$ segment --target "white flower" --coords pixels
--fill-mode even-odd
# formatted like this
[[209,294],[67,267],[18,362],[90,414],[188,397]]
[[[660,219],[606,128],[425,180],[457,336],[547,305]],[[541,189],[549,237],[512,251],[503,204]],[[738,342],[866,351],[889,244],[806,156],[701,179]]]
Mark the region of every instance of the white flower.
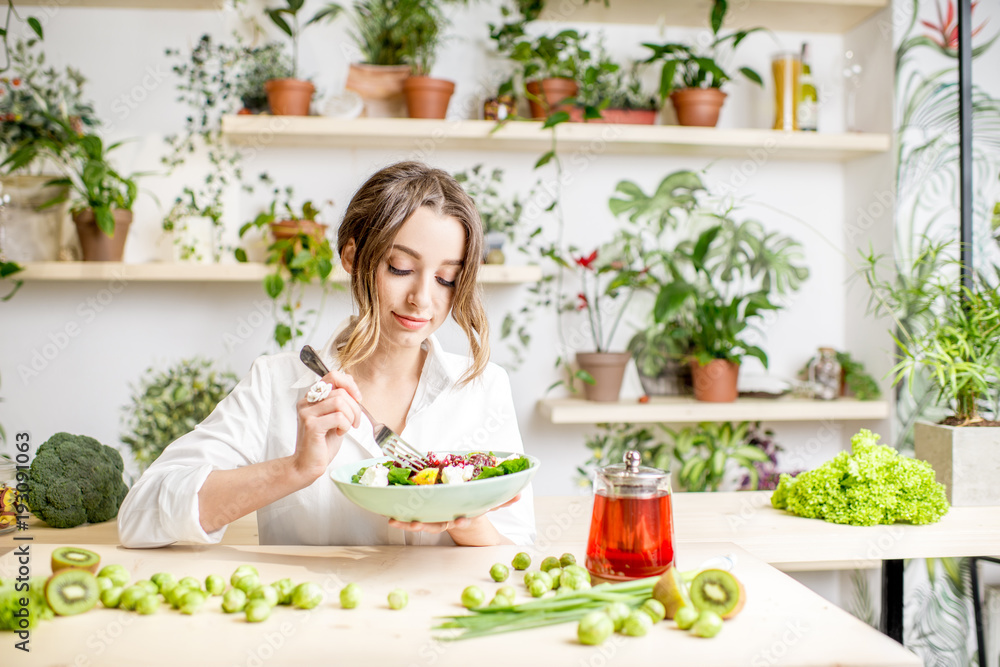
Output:
[[322,380],[319,380],[312,386],[307,394],[306,398],[309,403],[314,403],[324,399],[329,395],[332,389],[332,385]]
[[368,486],[383,487],[388,486],[388,468],[380,464],[376,464],[368,467],[363,474],[359,481],[360,484]]
[[443,484],[458,484],[463,483],[469,479],[465,476],[466,466],[447,466],[442,469],[441,478]]

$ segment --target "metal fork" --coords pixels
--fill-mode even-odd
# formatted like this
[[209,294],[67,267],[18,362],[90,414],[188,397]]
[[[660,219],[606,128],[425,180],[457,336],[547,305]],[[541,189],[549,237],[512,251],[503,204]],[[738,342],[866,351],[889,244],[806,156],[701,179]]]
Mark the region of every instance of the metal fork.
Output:
[[[427,467],[424,455],[408,444],[390,428],[384,424],[377,422],[368,410],[359,403],[359,407],[368,418],[372,425],[374,439],[381,450],[400,465],[415,471],[419,471]],[[317,353],[310,345],[305,345],[300,352],[300,360],[311,370],[321,377],[325,376],[329,370]]]

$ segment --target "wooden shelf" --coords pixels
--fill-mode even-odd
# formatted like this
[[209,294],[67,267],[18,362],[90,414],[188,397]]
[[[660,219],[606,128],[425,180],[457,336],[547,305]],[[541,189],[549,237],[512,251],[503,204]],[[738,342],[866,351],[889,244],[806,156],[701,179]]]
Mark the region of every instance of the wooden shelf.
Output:
[[[145,282],[259,282],[271,270],[266,265],[258,263],[209,264],[187,263],[164,263],[130,264],[115,262],[37,262],[24,264],[25,270],[12,277],[29,281],[100,281],[113,280]],[[537,281],[542,275],[538,266],[483,265],[480,272],[480,282],[484,284],[517,284]],[[347,274],[338,266],[333,277],[334,282],[347,283]]]
[[554,424],[639,423],[685,423],[731,421],[830,421],[886,419],[889,415],[889,404],[885,401],[861,401],[853,399],[839,399],[831,401],[783,398],[775,399],[743,398],[731,403],[717,403],[699,402],[690,397],[653,397],[648,403],[642,404],[635,401],[621,401],[613,403],[598,403],[576,398],[543,399],[538,402],[538,411]]
[[66,7],[141,9],[198,10],[219,10],[224,8],[224,0],[14,0],[14,4],[18,6],[41,6]]
[[[731,2],[726,24],[726,28],[743,28],[762,26],[775,31],[794,31],[828,33],[844,33],[858,25],[889,5],[889,0],[752,0],[752,2]],[[699,27],[707,28],[711,0],[610,0],[607,7],[603,0],[590,0],[586,4],[549,2],[540,19],[564,22],[590,22]]]
[[[496,122],[473,120],[372,119],[337,119],[318,116],[300,117],[242,115],[223,117],[222,132],[233,144],[260,146],[363,148],[406,151],[431,148],[470,150],[495,150],[545,152],[552,142],[549,130],[542,130],[542,123],[531,121],[510,122],[495,132]],[[844,161],[889,151],[891,138],[885,134],[854,133],[836,134],[779,131],[759,129],[725,129],[671,126],[565,123],[556,128],[560,150],[591,150],[598,153],[746,158],[750,157],[787,159]]]

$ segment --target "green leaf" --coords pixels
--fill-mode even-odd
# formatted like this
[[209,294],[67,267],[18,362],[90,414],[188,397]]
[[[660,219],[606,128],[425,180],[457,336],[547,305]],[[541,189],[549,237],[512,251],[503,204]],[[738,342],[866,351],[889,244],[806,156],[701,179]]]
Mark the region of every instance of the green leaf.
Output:
[[273,9],[267,9],[266,13],[275,25],[290,37],[294,38],[294,34],[291,28],[281,15],[281,10]]
[[288,7],[293,15],[299,11],[304,5],[304,0],[287,0]]
[[592,375],[588,372],[582,369],[581,369],[574,372],[574,377],[590,385],[596,385],[596,381]]
[[688,299],[696,294],[696,290],[694,286],[681,282],[673,282],[665,285],[661,288],[657,296],[654,308],[654,317],[657,322],[662,322],[670,319],[684,304]]
[[728,8],[727,4],[727,0],[715,0],[711,12],[711,26],[713,34],[717,34],[721,29]]
[[245,249],[241,248],[237,248],[234,250],[234,254],[238,262],[245,263],[248,261],[247,255]]
[[113,237],[115,229],[115,223],[114,216],[110,208],[106,206],[98,206],[93,208],[96,222],[101,231],[109,237]]
[[283,348],[292,338],[291,328],[285,324],[279,324],[275,326],[274,337],[280,348]]
[[766,462],[770,460],[766,452],[754,445],[744,445],[734,450],[732,455],[743,457],[751,461]]
[[39,38],[39,39],[43,39],[43,29],[41,24],[37,18],[33,17],[28,17],[27,22],[30,27],[33,31]]
[[414,485],[414,483],[410,480],[411,470],[407,468],[398,467],[393,467],[389,469],[388,476],[388,481],[390,485]]
[[555,157],[555,152],[551,150],[542,155],[542,156],[535,164],[534,168],[537,169],[545,165]]
[[562,123],[570,121],[570,116],[568,112],[564,111],[556,111],[548,116],[545,120],[541,129],[548,129]]
[[284,289],[284,280],[279,274],[275,273],[276,274],[268,274],[264,279],[264,288],[269,297],[273,299],[277,299]]
[[763,87],[763,81],[760,75],[754,70],[748,67],[741,67],[739,71],[748,79],[754,82]]
[[673,60],[665,62],[661,71],[660,86],[660,95],[662,101],[669,97],[673,90],[675,77],[678,65],[678,61]]

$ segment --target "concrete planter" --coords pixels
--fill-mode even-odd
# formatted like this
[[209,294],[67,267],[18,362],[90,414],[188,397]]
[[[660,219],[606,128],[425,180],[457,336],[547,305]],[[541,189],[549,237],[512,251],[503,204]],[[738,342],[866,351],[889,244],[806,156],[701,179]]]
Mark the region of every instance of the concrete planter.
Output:
[[935,470],[937,481],[945,485],[949,501],[955,506],[1000,506],[1000,427],[955,427],[922,422],[915,424],[915,458],[928,461]]

